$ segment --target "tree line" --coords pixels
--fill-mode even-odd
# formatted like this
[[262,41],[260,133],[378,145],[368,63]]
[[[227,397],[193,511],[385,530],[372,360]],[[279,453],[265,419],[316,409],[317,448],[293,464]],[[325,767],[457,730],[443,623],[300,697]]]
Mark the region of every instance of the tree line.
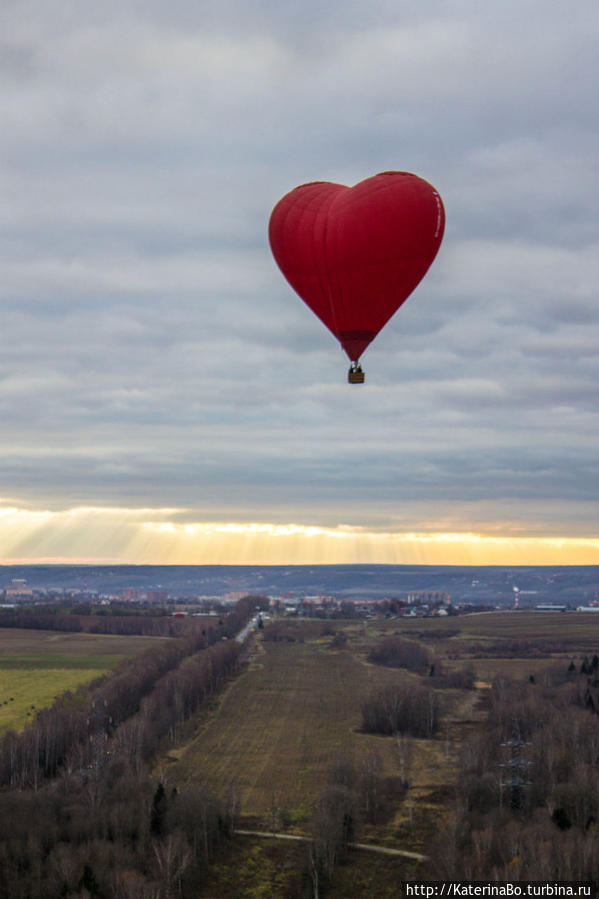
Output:
[[174,618],[164,610],[161,615],[157,609],[142,615],[134,613],[124,615],[119,611],[102,614],[88,614],[75,611],[70,607],[58,606],[56,607],[30,607],[0,610],[0,628],[10,628],[51,630],[69,633],[81,632],[95,634],[133,635],[175,637],[184,637],[198,629],[199,623],[192,617]]
[[[52,706],[39,710],[34,719],[20,734],[10,730],[0,740],[0,785],[36,788],[44,779],[54,777],[62,766],[71,765],[73,755],[81,759],[89,745],[90,734],[96,727],[101,702],[105,732],[114,733],[120,725],[137,712],[143,699],[155,690],[163,691],[161,684],[188,681],[211,681],[212,675],[205,677],[197,670],[195,680],[189,675],[193,664],[183,665],[184,660],[204,650],[240,628],[244,615],[235,610],[221,628],[198,629],[187,638],[164,643],[120,664],[112,674],[98,678],[74,692],[69,691],[58,697]],[[191,688],[181,686],[174,707],[179,708],[181,695]],[[231,651],[219,648],[219,653],[211,654],[216,657]],[[202,655],[201,667],[208,664]],[[184,705],[187,710],[190,704],[186,698]]]
[[[21,734],[6,734],[1,745],[0,838],[0,899],[45,899],[49,896],[95,897],[105,899],[161,899],[177,895],[196,896],[207,865],[221,843],[231,835],[238,807],[235,795],[217,796],[213,788],[199,783],[167,796],[151,780],[150,765],[161,742],[206,701],[239,664],[241,647],[235,640],[210,637],[198,633],[192,638],[167,644],[123,665],[113,676],[101,679],[89,690],[63,696],[50,709],[42,710]],[[255,598],[240,602],[223,623],[224,636],[233,636],[251,616],[256,605]]]

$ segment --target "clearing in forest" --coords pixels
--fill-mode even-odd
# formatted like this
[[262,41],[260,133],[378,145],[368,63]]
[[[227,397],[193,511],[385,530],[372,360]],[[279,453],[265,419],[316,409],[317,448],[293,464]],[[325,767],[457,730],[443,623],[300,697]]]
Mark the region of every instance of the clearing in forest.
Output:
[[233,785],[240,794],[243,816],[258,816],[264,819],[287,812],[292,821],[300,821],[309,815],[314,800],[325,787],[329,768],[341,754],[358,760],[372,751],[380,753],[389,774],[397,774],[391,739],[360,732],[362,703],[368,694],[378,686],[403,680],[410,675],[405,672],[369,665],[349,651],[328,649],[328,641],[316,640],[308,642],[265,642],[260,644],[248,671],[235,680],[205,721],[195,739],[179,755],[179,760],[169,773],[175,781],[202,780],[218,784],[219,791]]

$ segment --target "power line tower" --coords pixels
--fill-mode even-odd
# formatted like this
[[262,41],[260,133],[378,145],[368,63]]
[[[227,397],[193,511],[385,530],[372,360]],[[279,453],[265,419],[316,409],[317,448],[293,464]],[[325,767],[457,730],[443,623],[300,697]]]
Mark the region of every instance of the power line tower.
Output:
[[504,747],[509,749],[509,759],[500,765],[501,768],[506,769],[507,779],[500,778],[500,787],[502,798],[504,788],[509,791],[509,800],[512,811],[517,812],[523,809],[524,803],[524,789],[533,783],[526,777],[528,769],[532,763],[523,754],[523,747],[530,745],[521,738],[518,725],[514,724],[512,736],[507,742],[500,744]]

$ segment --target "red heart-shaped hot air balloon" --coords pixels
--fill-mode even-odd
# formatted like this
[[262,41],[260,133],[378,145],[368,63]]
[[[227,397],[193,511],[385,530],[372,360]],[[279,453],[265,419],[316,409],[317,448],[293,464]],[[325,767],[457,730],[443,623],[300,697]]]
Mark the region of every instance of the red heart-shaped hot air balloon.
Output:
[[301,185],[284,196],[273,209],[269,225],[270,246],[278,265],[291,286],[338,339],[352,363],[351,371],[362,373],[357,361],[368,345],[423,278],[438,251],[444,232],[444,209],[440,195],[429,183],[416,175],[404,172],[385,172],[369,178],[351,187],[330,182],[314,182]]

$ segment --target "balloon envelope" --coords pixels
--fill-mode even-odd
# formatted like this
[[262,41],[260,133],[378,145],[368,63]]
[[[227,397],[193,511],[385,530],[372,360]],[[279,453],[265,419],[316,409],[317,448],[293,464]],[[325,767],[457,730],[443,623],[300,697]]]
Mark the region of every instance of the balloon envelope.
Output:
[[291,286],[339,340],[350,360],[357,361],[364,350],[422,279],[435,257],[443,236],[445,217],[441,197],[434,187],[418,176],[404,172],[385,172],[369,178],[351,187],[330,182],[313,182],[299,186],[284,196],[273,209],[269,224],[269,239],[274,258]]

